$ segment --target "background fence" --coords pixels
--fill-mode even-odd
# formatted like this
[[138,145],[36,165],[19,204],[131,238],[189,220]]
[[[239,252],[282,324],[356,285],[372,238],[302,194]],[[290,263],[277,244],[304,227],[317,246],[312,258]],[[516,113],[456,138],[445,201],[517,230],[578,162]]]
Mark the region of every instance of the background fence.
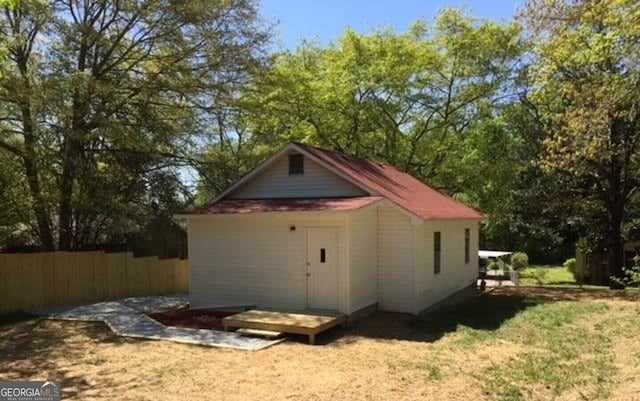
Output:
[[189,272],[188,260],[172,259],[160,260],[156,257],[133,257],[133,253],[107,253],[97,252],[62,252],[22,254],[0,254],[0,314],[23,310],[26,311],[37,308],[77,304],[135,296],[156,295],[188,292]]

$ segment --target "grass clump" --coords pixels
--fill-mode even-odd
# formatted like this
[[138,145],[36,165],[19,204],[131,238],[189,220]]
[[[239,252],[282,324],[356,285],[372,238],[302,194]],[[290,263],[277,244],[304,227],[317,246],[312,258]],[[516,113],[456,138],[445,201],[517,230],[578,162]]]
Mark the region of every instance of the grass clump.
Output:
[[575,277],[567,267],[563,266],[539,265],[532,265],[523,270],[520,275],[520,285],[526,286],[535,285],[577,285]]

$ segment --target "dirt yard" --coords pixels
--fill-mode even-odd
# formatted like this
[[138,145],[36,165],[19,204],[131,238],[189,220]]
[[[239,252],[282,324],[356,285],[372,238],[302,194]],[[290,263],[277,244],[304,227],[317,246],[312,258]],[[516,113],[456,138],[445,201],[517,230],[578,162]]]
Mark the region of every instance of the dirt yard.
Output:
[[605,290],[528,289],[509,289],[505,288],[446,313],[426,319],[397,314],[380,313],[345,330],[336,329],[318,338],[320,345],[309,346],[300,338],[257,352],[210,348],[159,341],[144,341],[120,338],[112,334],[103,324],[41,320],[6,322],[0,327],[0,380],[35,379],[62,379],[63,399],[88,400],[412,400],[420,399],[439,400],[640,400],[640,309],[638,302]]

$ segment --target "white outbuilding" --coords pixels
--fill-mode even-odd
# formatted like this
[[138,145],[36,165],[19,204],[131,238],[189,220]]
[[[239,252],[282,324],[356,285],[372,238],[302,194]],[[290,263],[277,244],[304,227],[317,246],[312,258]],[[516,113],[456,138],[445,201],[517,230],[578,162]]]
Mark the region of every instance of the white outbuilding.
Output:
[[252,307],[333,311],[351,315],[378,310],[416,314],[456,294],[470,293],[478,274],[478,231],[482,214],[391,166],[297,143],[291,143],[222,193],[209,204],[184,211],[177,216],[187,220],[191,272],[189,297],[192,309]]

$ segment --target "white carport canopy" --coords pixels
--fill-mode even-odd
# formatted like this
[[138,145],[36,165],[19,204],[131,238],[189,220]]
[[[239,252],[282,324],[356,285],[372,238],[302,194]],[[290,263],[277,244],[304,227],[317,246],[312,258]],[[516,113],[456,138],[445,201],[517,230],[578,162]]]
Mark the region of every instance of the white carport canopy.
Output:
[[511,255],[513,252],[505,251],[496,251],[482,250],[478,250],[478,255],[480,259],[488,259],[499,258],[505,256]]

